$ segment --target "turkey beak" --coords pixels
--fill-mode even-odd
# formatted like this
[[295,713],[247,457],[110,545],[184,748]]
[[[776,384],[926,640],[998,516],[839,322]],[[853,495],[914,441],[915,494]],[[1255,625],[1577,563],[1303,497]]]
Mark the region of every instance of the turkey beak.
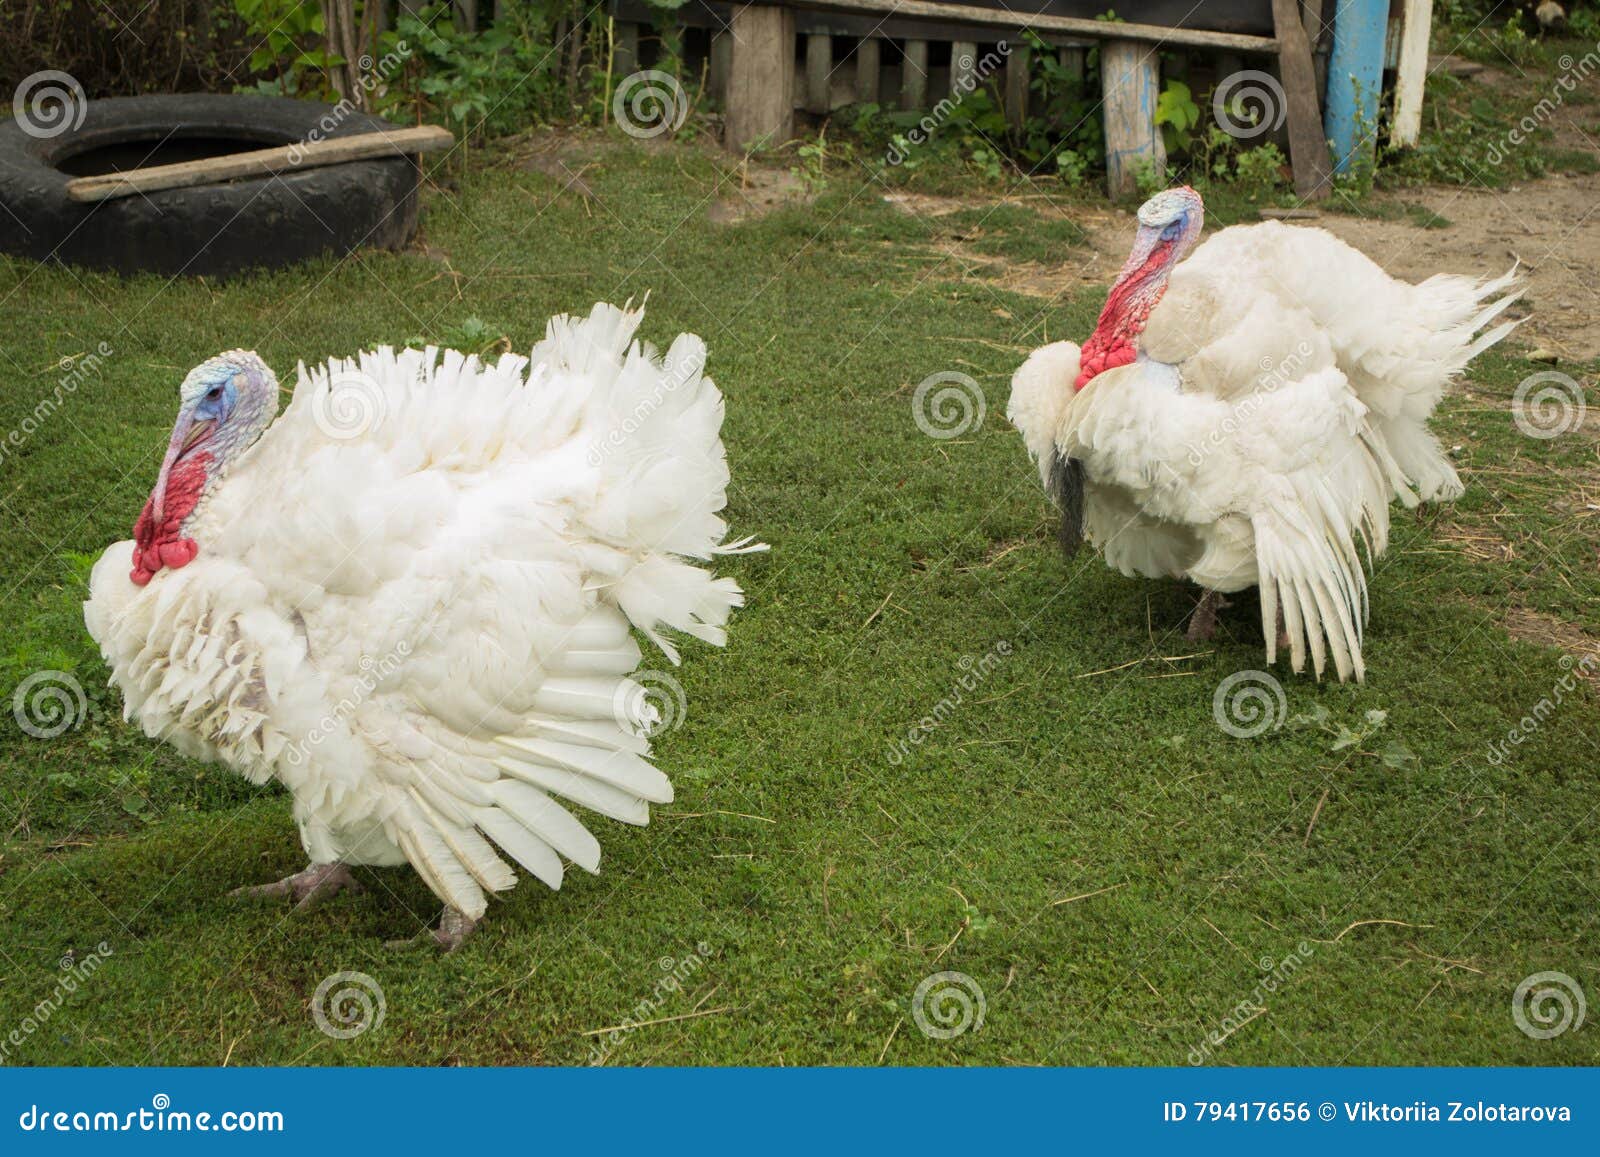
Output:
[[157,478],[153,494],[152,518],[155,525],[161,526],[164,515],[165,495],[171,469],[192,447],[209,435],[214,425],[212,420],[196,420],[192,413],[183,413],[179,418],[175,426]]

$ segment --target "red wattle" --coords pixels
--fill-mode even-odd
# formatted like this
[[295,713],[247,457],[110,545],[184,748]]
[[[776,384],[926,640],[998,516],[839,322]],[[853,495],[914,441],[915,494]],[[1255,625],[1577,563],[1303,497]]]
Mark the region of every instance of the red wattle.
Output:
[[[1075,389],[1081,389],[1094,377],[1108,370],[1133,362],[1137,355],[1136,339],[1146,323],[1150,313],[1166,291],[1166,272],[1164,268],[1173,248],[1173,241],[1163,241],[1155,246],[1138,269],[1123,275],[1111,289],[1094,331],[1080,349],[1080,371],[1074,383]],[[1161,280],[1148,288],[1144,283],[1154,274]]]
[[135,545],[130,579],[135,585],[144,586],[162,568],[178,569],[191,562],[200,550],[197,542],[180,534],[182,524],[198,503],[204,488],[212,458],[209,453],[202,452],[179,460],[168,473],[162,521],[158,526],[153,519],[155,492],[148,499],[134,527]]

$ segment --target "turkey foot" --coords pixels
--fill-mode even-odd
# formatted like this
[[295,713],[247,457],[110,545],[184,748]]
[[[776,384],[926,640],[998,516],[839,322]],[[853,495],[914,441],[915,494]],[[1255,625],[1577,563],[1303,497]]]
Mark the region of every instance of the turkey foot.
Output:
[[454,907],[446,906],[438,928],[426,930],[414,937],[386,942],[386,947],[393,949],[409,948],[421,944],[433,943],[447,954],[459,948],[480,923]]
[[314,907],[341,890],[362,891],[362,887],[344,863],[312,864],[302,871],[269,884],[243,887],[232,890],[230,896],[242,898],[268,898],[288,896],[296,901],[295,910],[306,910]]
[[1192,614],[1186,634],[1187,639],[1192,642],[1209,641],[1215,633],[1219,611],[1231,605],[1218,591],[1206,589],[1196,609]]

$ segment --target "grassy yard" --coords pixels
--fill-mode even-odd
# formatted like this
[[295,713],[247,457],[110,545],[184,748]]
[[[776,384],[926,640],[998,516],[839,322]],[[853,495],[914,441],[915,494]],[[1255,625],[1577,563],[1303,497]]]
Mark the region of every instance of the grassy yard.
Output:
[[[1090,330],[1104,287],[1053,300],[998,289],[997,265],[1013,258],[1073,262],[1071,230],[1053,232],[1025,205],[990,216],[978,189],[955,257],[950,226],[884,202],[881,187],[841,177],[813,201],[729,225],[707,211],[739,184],[727,163],[701,147],[586,146],[581,184],[511,165],[474,171],[427,199],[422,247],[219,284],[118,279],[0,261],[0,431],[18,430],[64,376],[61,359],[112,349],[0,463],[4,695],[37,670],[68,671],[88,695],[80,727],[37,740],[0,712],[0,1042],[103,941],[111,954],[4,1058],[15,1064],[564,1064],[775,1064],[1596,1063],[1600,1026],[1532,1040],[1512,1020],[1512,990],[1531,973],[1562,971],[1600,1002],[1595,694],[1581,686],[1503,759],[1490,747],[1569,675],[1558,650],[1507,631],[1592,646],[1600,624],[1594,427],[1542,441],[1517,431],[1509,398],[1532,367],[1514,349],[1482,359],[1441,420],[1470,484],[1456,507],[1403,514],[1375,580],[1364,687],[1315,682],[1282,669],[1283,725],[1250,739],[1227,734],[1212,716],[1218,683],[1264,663],[1253,598],[1237,599],[1214,646],[1190,646],[1181,633],[1194,591],[1116,576],[1087,551],[1068,566],[1054,547],[1048,507],[1004,410],[1010,372],[1033,345]],[[153,744],[128,725],[80,619],[84,562],[129,531],[158,466],[183,372],[223,348],[254,347],[277,369],[383,342],[529,346],[550,314],[648,293],[650,339],[699,331],[727,400],[732,527],[773,547],[725,564],[750,592],[725,652],[687,648],[687,716],[657,747],[679,795],[643,830],[596,820],[606,861],[556,894],[525,880],[456,956],[382,947],[436,919],[438,904],[410,871],[363,871],[368,890],[300,916],[225,894],[304,866],[286,798]],[[929,438],[912,418],[915,386],[942,370],[971,375],[987,402],[982,425],[954,439]],[[384,1022],[349,1041],[319,1032],[310,1008],[320,982],[337,972],[365,972],[382,987]],[[919,982],[940,971],[964,972],[983,995],[983,1023],[951,1040],[920,1032],[911,1007]],[[922,743],[895,746],[919,720],[960,696]]]

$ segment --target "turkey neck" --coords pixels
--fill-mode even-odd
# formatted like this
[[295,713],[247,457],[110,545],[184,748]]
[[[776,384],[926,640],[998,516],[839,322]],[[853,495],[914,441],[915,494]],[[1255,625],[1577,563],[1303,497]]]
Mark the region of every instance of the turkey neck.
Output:
[[1162,239],[1141,257],[1140,246],[1136,248],[1113,285],[1093,332],[1083,345],[1080,355],[1080,371],[1074,383],[1076,389],[1081,389],[1096,376],[1110,369],[1133,362],[1137,355],[1136,340],[1167,288],[1177,245],[1177,241]]

